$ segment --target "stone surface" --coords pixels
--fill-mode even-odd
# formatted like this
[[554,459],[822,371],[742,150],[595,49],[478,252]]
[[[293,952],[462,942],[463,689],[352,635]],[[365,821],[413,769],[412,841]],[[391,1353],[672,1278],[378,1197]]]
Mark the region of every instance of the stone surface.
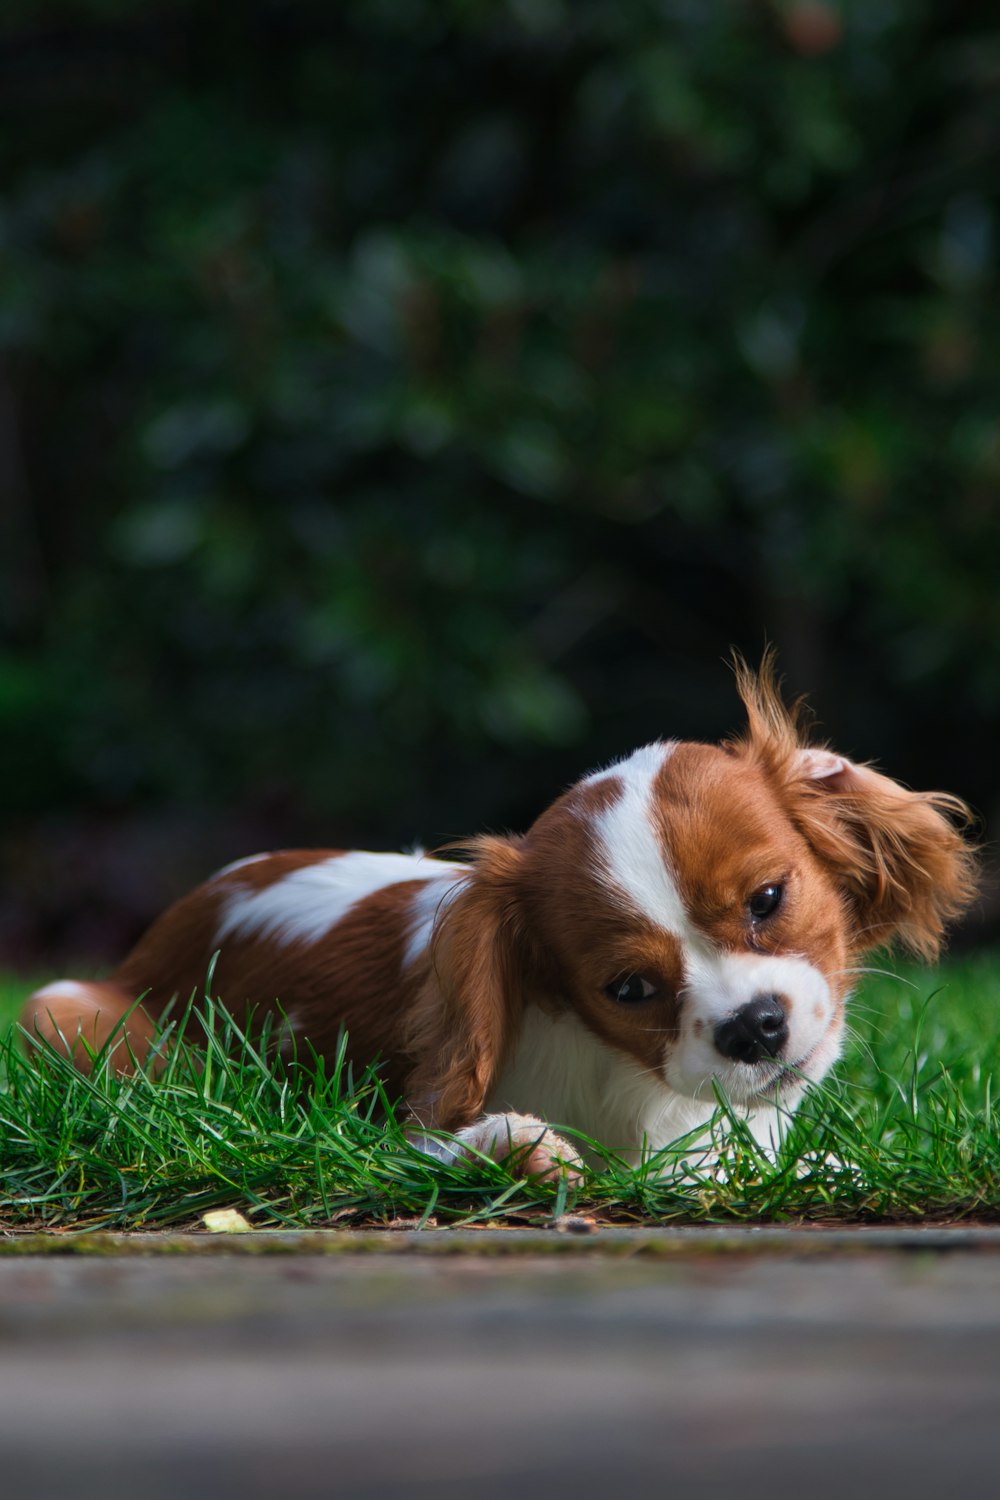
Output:
[[412,1236],[380,1236],[404,1251],[276,1254],[247,1253],[247,1234],[235,1238],[235,1254],[0,1255],[0,1439],[4,1496],[24,1500],[67,1494],[86,1500],[133,1489],[145,1500],[210,1497],[443,1497],[612,1496],[621,1493],[762,1497],[802,1490],[813,1498],[889,1492],[936,1496],[965,1483],[992,1494],[1000,1461],[1000,1257],[996,1232],[912,1231],[906,1254],[867,1232],[830,1239],[815,1231],[794,1233],[660,1236],[661,1251],[592,1248],[604,1235],[553,1237],[585,1252],[546,1254],[523,1236],[519,1254],[422,1254]]

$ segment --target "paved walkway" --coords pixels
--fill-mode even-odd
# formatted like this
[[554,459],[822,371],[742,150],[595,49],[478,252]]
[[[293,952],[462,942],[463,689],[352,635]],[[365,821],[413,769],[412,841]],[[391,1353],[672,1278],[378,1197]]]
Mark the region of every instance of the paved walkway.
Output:
[[298,1253],[261,1253],[257,1235],[201,1242],[208,1254],[131,1253],[69,1254],[49,1241],[1,1242],[0,1301],[0,1457],[3,1500],[94,1499],[131,1493],[143,1500],[256,1500],[260,1497],[476,1497],[718,1497],[935,1495],[970,1489],[993,1495],[1000,1470],[1000,1237],[996,1231],[943,1231],[909,1234],[726,1231],[575,1235],[478,1234],[471,1255],[457,1255],[455,1234],[355,1236],[297,1237]]

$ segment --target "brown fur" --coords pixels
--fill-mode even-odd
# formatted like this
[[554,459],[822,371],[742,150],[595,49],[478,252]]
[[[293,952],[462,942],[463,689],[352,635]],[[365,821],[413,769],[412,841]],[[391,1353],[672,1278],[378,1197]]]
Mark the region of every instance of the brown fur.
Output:
[[[281,943],[255,935],[231,937],[222,947],[213,976],[212,992],[241,1023],[278,1013],[287,1020],[293,1036],[330,1059],[336,1054],[342,1031],[348,1032],[349,1059],[363,1065],[380,1055],[384,1060],[383,1076],[389,1092],[400,1094],[411,1063],[399,1043],[399,1012],[412,1004],[419,987],[416,977],[403,978],[404,918],[419,881],[387,885],[359,903],[328,935],[314,943]],[[270,855],[227,876],[217,876],[174,904],[154,922],[106,984],[89,985],[82,1005],[71,999],[59,999],[56,1019],[48,1019],[52,1003],[43,996],[30,998],[21,1019],[26,1030],[68,1050],[86,1071],[89,1058],[78,1037],[103,1045],[138,996],[143,1008],[131,1016],[114,1065],[121,1071],[130,1071],[130,1056],[144,1060],[153,1032],[152,1023],[175,997],[182,1004],[204,993],[224,896],[239,888],[259,890],[299,868],[337,855],[338,851],[285,851]]]
[[[791,823],[782,797],[752,757],[740,756],[737,761],[716,747],[682,743],[664,765],[658,784],[659,830],[687,909],[697,927],[722,950],[801,954],[824,974],[833,991],[842,995],[848,987],[849,927],[840,888],[831,873],[817,860],[807,838]],[[753,892],[772,882],[784,883],[785,894],[779,913],[765,926],[757,928],[748,920],[746,903]]]
[[451,1130],[472,1121],[479,1113],[516,1033],[524,996],[520,982],[523,936],[523,911],[518,892],[521,858],[517,841],[485,838],[475,846],[475,877],[468,890],[449,903],[436,929],[431,947],[429,971],[405,1029],[406,1050],[416,1063],[406,1091],[411,1110],[421,1123]]
[[791,819],[844,892],[852,913],[850,940],[854,951],[861,952],[896,941],[929,962],[938,956],[946,926],[966,909],[976,893],[977,855],[960,830],[968,827],[973,818],[965,802],[945,792],[913,792],[867,766],[846,762],[838,773],[817,779],[802,775],[801,748],[809,743],[801,729],[802,703],[785,708],[775,675],[773,660],[768,654],[757,676],[741,662],[737,667],[738,688],[748,714],[747,730],[729,748],[761,768]]

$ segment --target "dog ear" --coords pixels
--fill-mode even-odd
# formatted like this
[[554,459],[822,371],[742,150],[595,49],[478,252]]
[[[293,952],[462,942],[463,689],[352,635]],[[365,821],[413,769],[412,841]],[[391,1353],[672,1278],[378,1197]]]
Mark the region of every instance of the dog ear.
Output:
[[410,1026],[408,1049],[416,1062],[407,1087],[407,1108],[422,1127],[454,1130],[478,1118],[511,1045],[523,1004],[525,949],[519,891],[521,858],[517,840],[486,837],[475,841],[470,877],[441,910],[432,941],[430,973]]
[[788,789],[795,821],[819,856],[833,868],[857,916],[854,943],[859,952],[896,941],[928,961],[938,956],[946,925],[966,910],[976,893],[976,855],[959,830],[971,822],[971,812],[959,798],[940,792],[916,793],[867,767],[823,749],[802,747],[790,761]]
[[759,766],[777,788],[794,823],[837,879],[855,915],[852,946],[859,952],[897,941],[924,959],[933,960],[939,952],[946,925],[966,909],[976,894],[977,854],[961,832],[973,820],[967,806],[957,797],[937,792],[915,793],[868,767],[807,742],[806,711],[801,701],[789,707],[783,702],[772,653],[768,651],[757,674],[738,658],[735,663],[738,686],[749,719],[744,735],[729,745]]

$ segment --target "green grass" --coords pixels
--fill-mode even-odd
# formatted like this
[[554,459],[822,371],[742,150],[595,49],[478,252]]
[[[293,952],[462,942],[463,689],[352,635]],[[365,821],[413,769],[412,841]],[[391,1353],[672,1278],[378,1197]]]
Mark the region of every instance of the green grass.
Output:
[[580,1188],[516,1181],[505,1167],[485,1160],[442,1166],[408,1144],[371,1072],[353,1080],[344,1066],[318,1072],[272,1064],[221,1015],[206,1050],[172,1047],[164,1077],[116,1079],[104,1067],[86,1079],[54,1052],[25,1060],[11,1022],[28,984],[0,982],[0,1228],[157,1227],[192,1225],[210,1207],[238,1207],[257,1225],[348,1224],[406,1218],[424,1222],[547,1222],[570,1206],[619,1223],[977,1218],[1000,1218],[1000,1108],[994,1101],[990,1073],[1000,1052],[1000,957],[983,955],[934,970],[870,977],[851,1006],[851,1041],[833,1080],[812,1094],[790,1124],[777,1162],[763,1157],[737,1119],[731,1118],[719,1169],[700,1174],[689,1167],[683,1142],[634,1171],[608,1155]]

